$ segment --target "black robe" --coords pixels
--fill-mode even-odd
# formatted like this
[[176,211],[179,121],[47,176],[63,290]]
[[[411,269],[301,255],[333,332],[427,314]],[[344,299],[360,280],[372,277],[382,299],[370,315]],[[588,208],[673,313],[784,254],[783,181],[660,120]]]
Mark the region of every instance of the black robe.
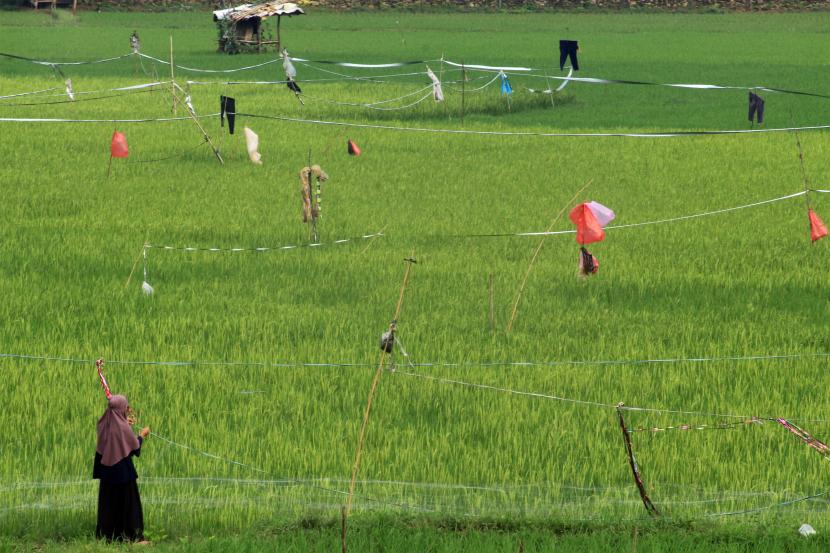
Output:
[[142,440],[139,436],[139,448],[131,452],[128,456],[111,466],[101,465],[101,454],[96,452],[92,478],[100,480],[96,536],[110,540],[125,540],[138,541],[143,540],[143,531],[144,525],[142,508],[137,483],[137,474],[132,461],[132,456],[139,457]]

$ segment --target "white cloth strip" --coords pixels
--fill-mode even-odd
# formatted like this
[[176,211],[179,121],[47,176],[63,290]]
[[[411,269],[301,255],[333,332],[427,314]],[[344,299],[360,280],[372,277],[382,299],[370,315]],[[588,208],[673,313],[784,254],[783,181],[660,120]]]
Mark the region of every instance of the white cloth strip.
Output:
[[294,245],[289,245],[266,247],[250,247],[246,248],[238,247],[206,247],[184,246],[178,246],[151,244],[145,244],[145,248],[150,249],[154,248],[159,249],[185,251],[222,252],[228,253],[247,252],[260,252],[275,251],[305,247],[316,247],[335,244],[341,244],[353,241],[362,240],[385,236],[383,233],[375,233],[353,238],[349,238],[341,239],[327,243],[314,243]]
[[[765,205],[790,199],[805,195],[807,191],[800,191],[795,193],[771,199],[738,206],[700,213],[659,220],[648,221],[644,222],[621,225],[606,226],[605,230],[614,229],[620,229],[667,223],[668,223],[720,214]],[[516,236],[545,236],[567,234],[574,234],[577,230],[570,229],[560,231],[517,233]]]
[[[156,118],[134,119],[71,119],[49,118],[0,118],[0,122],[16,122],[39,123],[135,123],[166,122],[191,120],[193,116],[186,116],[184,117]],[[213,113],[215,114],[194,116],[200,118],[209,118],[218,117],[220,113]]]
[[525,131],[490,131],[397,126],[297,118],[273,115],[266,115],[237,112],[237,115],[306,124],[387,130],[410,132],[419,132],[441,134],[497,136],[549,137],[553,138],[566,137],[609,137],[632,138],[667,138],[720,135],[733,135],[763,133],[786,132],[830,129],[830,125],[818,125],[798,127],[788,127],[756,129],[660,132],[618,133],[586,133],[568,132],[552,133]]
[[[32,95],[42,94],[47,92],[51,92],[57,90],[61,90],[61,87],[52,87],[54,88],[45,89],[37,91],[33,91],[14,94],[8,95],[0,96],[0,100],[4,99],[13,98]],[[61,97],[65,94],[60,94]]]
[[454,62],[447,60],[438,60],[451,66],[467,69],[486,71],[493,71],[500,72],[498,71],[524,72],[535,71],[535,69],[527,67],[507,66],[490,66],[486,65],[464,64]]

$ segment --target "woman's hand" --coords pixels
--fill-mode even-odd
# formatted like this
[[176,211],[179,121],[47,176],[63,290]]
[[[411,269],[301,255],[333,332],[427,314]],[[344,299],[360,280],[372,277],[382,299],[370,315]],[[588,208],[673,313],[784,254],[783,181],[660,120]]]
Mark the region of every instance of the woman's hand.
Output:
[[151,432],[149,427],[143,427],[139,433],[139,435],[142,439],[146,439],[146,438],[150,433]]

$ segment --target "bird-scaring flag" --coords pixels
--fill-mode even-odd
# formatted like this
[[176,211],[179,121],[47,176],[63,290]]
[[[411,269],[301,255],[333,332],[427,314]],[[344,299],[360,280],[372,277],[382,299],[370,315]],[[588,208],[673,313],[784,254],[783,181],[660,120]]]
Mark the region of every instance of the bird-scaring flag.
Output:
[[66,87],[66,93],[70,100],[74,101],[75,99],[72,83],[71,79],[66,79],[65,83]]
[[246,139],[248,153],[251,160],[254,164],[262,164],[261,155],[258,151],[259,141],[258,135],[246,126],[244,128],[244,132]]
[[828,235],[828,231],[825,225],[819,216],[818,216],[811,207],[808,212],[810,222],[811,234],[811,240],[814,242]]
[[433,89],[433,96],[436,102],[440,102],[444,101],[444,96],[442,90],[441,83],[437,77],[427,65],[427,74],[432,81]]
[[348,139],[348,141],[347,146],[349,155],[360,156],[361,154],[361,150],[355,142],[350,139]]
[[102,368],[104,363],[103,359],[99,358],[96,362],[96,367],[102,387],[107,398],[109,400],[112,396],[110,389],[102,371]]
[[605,234],[603,228],[615,218],[614,212],[605,206],[596,202],[592,201],[577,205],[569,214],[571,221],[575,224],[577,229],[576,240],[579,244],[583,245],[604,240]]
[[507,75],[502,71],[501,71],[499,75],[501,79],[501,93],[504,95],[508,95],[513,93],[513,90],[511,86]]
[[281,54],[283,61],[283,66],[286,78],[287,87],[296,94],[300,94],[302,92],[296,81],[297,74],[296,69],[293,65],[287,51],[283,50]]
[[124,134],[115,130],[112,136],[111,143],[111,157],[120,158],[124,158],[128,157],[129,152],[126,138]]

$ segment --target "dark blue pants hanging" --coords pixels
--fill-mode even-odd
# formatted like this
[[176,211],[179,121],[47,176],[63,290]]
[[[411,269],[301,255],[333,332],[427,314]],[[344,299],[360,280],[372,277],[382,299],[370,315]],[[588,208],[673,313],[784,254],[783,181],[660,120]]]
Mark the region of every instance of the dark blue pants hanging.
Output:
[[759,96],[753,92],[749,92],[749,111],[748,118],[751,123],[757,113],[757,121],[760,125],[763,123],[764,111],[764,100]]
[[579,66],[577,58],[578,42],[571,40],[560,40],[560,71],[564,68],[565,63],[568,58],[570,58],[572,66],[574,70],[579,70]]

